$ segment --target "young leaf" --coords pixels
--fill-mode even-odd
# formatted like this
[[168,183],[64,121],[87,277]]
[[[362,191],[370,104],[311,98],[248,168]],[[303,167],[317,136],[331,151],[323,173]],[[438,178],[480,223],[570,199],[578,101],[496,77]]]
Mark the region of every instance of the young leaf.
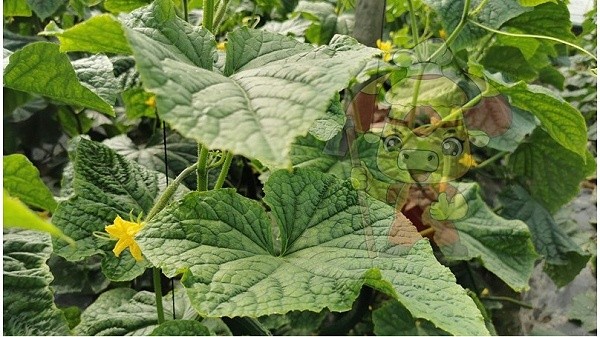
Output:
[[[378,52],[374,49],[362,47],[353,39],[337,37],[330,46],[307,51],[307,47],[290,38],[262,31],[238,30],[228,35],[230,42],[253,36],[255,62],[247,61],[234,46],[229,47],[227,58],[229,66],[228,71],[240,70],[229,77],[205,70],[212,67],[212,54],[204,56],[203,60],[209,59],[210,64],[203,64],[197,60],[197,54],[191,49],[179,50],[175,45],[185,47],[181,42],[190,39],[202,41],[195,46],[214,46],[213,36],[202,30],[196,31],[189,25],[173,15],[168,17],[170,2],[158,1],[154,5],[135,12],[132,16],[142,16],[152,12],[153,18],[161,18],[161,25],[172,27],[169,37],[160,33],[150,34],[153,29],[143,28],[157,23],[127,21],[129,25],[137,28],[127,30],[127,36],[132,46],[141,76],[148,90],[157,94],[157,106],[160,116],[183,135],[196,140],[213,149],[229,150],[276,167],[289,166],[288,150],[296,136],[305,134],[316,119],[324,114],[333,95],[348,85],[349,81],[361,70],[366,60]],[[262,49],[272,52],[266,55]]]
[[587,130],[584,118],[578,110],[573,107],[567,102],[546,88],[534,85],[528,85],[522,81],[512,84],[508,83],[487,73],[486,78],[491,86],[495,89],[509,97],[511,105],[530,112],[540,120],[542,126],[548,134],[553,139],[561,146],[575,153],[585,160],[585,156],[587,141]]
[[530,229],[536,249],[545,259],[545,269],[554,281],[560,287],[565,285],[574,279],[585,266],[591,256],[585,254],[581,248],[573,241],[555,221],[551,214],[541,205],[536,201],[520,186],[513,186],[501,194],[501,201],[504,206],[502,215],[512,219],[519,219],[527,223]]
[[35,166],[24,155],[18,154],[4,156],[3,163],[3,185],[6,190],[11,196],[16,197],[28,205],[52,212],[55,210],[57,204],[51,192],[41,179],[39,172]]
[[109,14],[100,14],[61,32],[56,35],[60,42],[60,52],[80,51],[92,53],[106,53],[123,54],[127,55],[131,54],[131,50],[125,38],[123,29],[121,23]]
[[105,254],[102,271],[113,280],[129,280],[141,274],[147,265],[147,261],[134,263],[128,249],[117,260],[112,251],[116,241],[103,240],[94,236],[93,232],[104,232],[106,226],[112,224],[117,215],[127,220],[132,216],[136,217],[141,214],[146,216],[166,186],[164,175],[147,169],[122,157],[103,145],[82,138],[75,144],[72,184],[73,192],[69,198],[59,204],[53,217],[53,223],[78,243],[76,249],[56,242],[56,253],[73,261],[100,253]]
[[[148,335],[158,327],[155,294],[147,291],[137,292],[130,288],[115,288],[100,295],[95,302],[85,309],[81,316],[81,322],[75,329],[76,335]],[[190,305],[184,290],[175,290],[175,318],[188,320],[197,318],[197,313],[188,309]],[[172,292],[163,297],[164,317],[169,320],[173,318],[172,307]]]
[[8,65],[4,71],[4,85],[13,89],[38,94],[49,97],[55,100],[78,106],[82,106],[99,111],[112,116],[114,115],[113,108],[105,101],[89,89],[80,83],[68,57],[64,54],[59,52],[59,48],[57,44],[46,42],[35,42],[12,54]]
[[434,237],[445,257],[452,260],[464,260],[477,259],[481,261],[483,266],[501,279],[515,291],[522,291],[528,289],[528,282],[533,270],[534,264],[538,256],[534,248],[529,230],[524,222],[517,220],[507,220],[497,215],[488,207],[479,194],[479,185],[475,183],[456,183],[457,190],[467,201],[468,210],[465,216],[460,219],[449,222],[442,222],[432,219],[428,210],[424,210],[424,220],[431,224],[436,230],[438,237]]
[[66,320],[63,314],[54,303],[54,295],[49,285],[53,279],[46,263],[52,252],[52,243],[48,234],[31,231],[10,231],[3,234],[3,335],[70,335],[70,331]]
[[4,228],[21,228],[47,232],[55,236],[63,239],[70,244],[74,243],[72,239],[64,235],[62,231],[37,215],[18,199],[10,196],[4,188],[3,193],[3,224]]
[[[349,310],[364,283],[397,298],[416,317],[427,319],[440,328],[455,334],[488,334],[481,314],[464,290],[455,283],[454,276],[437,262],[427,241],[417,239],[417,233],[407,220],[396,216],[393,208],[353,190],[349,181],[340,181],[330,175],[308,170],[298,170],[294,173],[276,171],[266,183],[264,201],[269,205],[281,234],[282,252],[275,252],[271,230],[271,219],[257,202],[245,198],[228,189],[190,194],[162,211],[139,232],[137,239],[148,259],[171,277],[184,271],[183,283],[194,306],[202,316],[258,316],[298,310],[319,311],[326,307],[333,311]],[[388,236],[392,225],[403,227],[414,240],[404,237],[406,244],[397,244],[402,238]],[[366,205],[361,205],[359,198],[365,198]]]
[[525,185],[532,196],[542,205],[552,213],[556,212],[560,207],[576,196],[579,190],[579,184],[586,176],[590,166],[595,165],[595,160],[589,154],[586,163],[579,155],[565,149],[545,132],[537,128],[527,142],[522,143],[516,151],[510,156],[509,164],[515,174],[523,178]]

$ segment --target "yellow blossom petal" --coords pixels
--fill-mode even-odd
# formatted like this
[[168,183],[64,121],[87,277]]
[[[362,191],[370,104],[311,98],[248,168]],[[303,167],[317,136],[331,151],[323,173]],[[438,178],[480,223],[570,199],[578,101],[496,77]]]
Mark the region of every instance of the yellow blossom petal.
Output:
[[441,30],[439,30],[439,34],[440,38],[444,39],[444,41],[447,37],[447,34],[445,30],[443,29]]
[[471,154],[465,154],[459,159],[459,163],[464,166],[467,167],[476,167],[477,165],[477,163]]
[[392,58],[392,52],[391,54],[393,47],[391,41],[382,42],[384,41],[380,40],[379,38],[376,42],[377,48],[378,48],[383,51],[383,58],[386,62],[391,60]]
[[155,108],[156,106],[156,99],[154,95],[150,97],[144,102],[148,107]]
[[219,42],[216,47],[219,50],[224,51],[225,49],[225,42]]
[[124,220],[119,216],[117,216],[112,225],[105,226],[105,231],[113,238],[118,240],[112,252],[118,257],[127,248],[129,248],[132,255],[137,261],[141,261],[143,259],[141,249],[135,241],[134,236],[140,231],[144,224]]

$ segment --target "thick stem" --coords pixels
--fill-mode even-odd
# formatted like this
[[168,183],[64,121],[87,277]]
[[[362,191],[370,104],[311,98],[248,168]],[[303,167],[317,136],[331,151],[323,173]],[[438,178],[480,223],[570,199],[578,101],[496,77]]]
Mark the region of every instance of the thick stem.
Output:
[[409,0],[408,2],[411,25],[411,29],[413,38],[413,43],[416,47],[419,43],[418,31],[417,22],[413,1],[414,0]]
[[203,5],[203,27],[212,33],[213,32],[214,14],[214,0],[204,0]]
[[226,12],[230,0],[222,0],[219,5],[217,9],[217,10],[213,25],[215,34],[216,34]]
[[183,12],[184,16],[184,20],[187,22],[189,22],[188,5],[188,1],[186,0],[182,0]]
[[208,188],[207,165],[208,153],[208,149],[200,144],[198,144],[198,151],[197,174],[197,191],[206,191]]
[[153,279],[155,295],[157,312],[158,318],[158,325],[162,324],[165,320],[163,305],[162,298],[161,275],[161,269],[154,267],[153,270]]
[[220,189],[223,185],[226,178],[232,161],[233,155],[233,153],[228,151],[225,155],[225,159],[216,183],[214,187],[215,190]]
[[168,186],[160,197],[158,201],[149,212],[145,220],[147,222],[150,220],[167,205],[168,202],[177,189],[181,182],[190,174],[196,170],[197,162],[191,166],[187,168],[179,174],[173,182]]

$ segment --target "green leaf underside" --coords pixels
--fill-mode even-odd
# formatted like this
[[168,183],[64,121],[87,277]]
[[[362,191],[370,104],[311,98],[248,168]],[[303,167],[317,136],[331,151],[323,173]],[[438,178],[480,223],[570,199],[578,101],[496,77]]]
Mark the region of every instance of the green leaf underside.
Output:
[[373,311],[372,318],[374,326],[374,334],[382,336],[396,336],[400,335],[407,336],[431,336],[448,335],[445,331],[438,329],[428,321],[421,320],[417,320],[412,316],[408,310],[395,300],[389,300],[379,308]]
[[511,107],[511,124],[507,131],[501,135],[495,137],[491,137],[487,147],[493,148],[501,151],[514,152],[526,136],[530,135],[537,126],[535,117],[530,113],[514,107]]
[[92,53],[100,53],[131,54],[131,50],[124,35],[124,31],[120,22],[109,14],[99,14],[56,35],[60,42],[60,51],[65,52],[80,51]]
[[572,305],[567,314],[568,319],[581,322],[582,328],[589,332],[594,332],[597,328],[597,291],[589,290],[584,293],[581,293],[574,297]]
[[528,289],[528,282],[533,270],[535,262],[538,256],[535,251],[530,232],[526,224],[518,220],[507,220],[495,214],[483,200],[479,193],[479,186],[475,183],[458,183],[454,185],[467,201],[468,209],[467,213],[463,218],[447,223],[433,221],[433,225],[436,230],[436,235],[442,235],[435,240],[439,243],[452,238],[451,232],[446,236],[444,230],[457,231],[458,236],[457,241],[439,245],[445,257],[452,260],[465,260],[476,259],[480,260],[485,268],[495,274],[514,290],[519,291]]
[[48,234],[31,231],[12,231],[3,234],[3,335],[70,335],[69,328],[62,312],[55,306],[53,293],[49,285],[54,279],[46,263],[52,252],[52,244]]
[[586,177],[587,166],[595,164],[593,158],[588,158],[588,164],[578,155],[563,148],[545,132],[538,128],[533,133],[528,142],[522,143],[510,157],[509,161],[514,173],[522,178],[532,196],[541,204],[552,213],[556,212],[559,208],[576,196],[579,190],[579,183]]
[[68,57],[64,54],[59,52],[59,45],[47,42],[36,42],[28,45],[14,53],[10,57],[10,61],[4,72],[4,85],[13,89],[38,94],[69,104],[85,107],[99,111],[109,115],[114,115],[113,108],[101,98],[89,89],[80,83]]
[[[514,1],[494,0],[489,0],[474,19],[478,22],[495,29],[499,28],[507,21],[524,13],[532,10],[532,8],[523,7]],[[442,0],[424,0],[423,2],[434,10],[441,18],[443,28],[449,35],[457,27],[462,15],[465,0],[450,1]],[[478,40],[486,34],[485,30],[468,23],[464,27],[456,39],[451,46],[453,50],[460,50],[476,44]],[[471,2],[471,11],[481,2],[476,0]]]
[[561,146],[577,154],[585,160],[585,156],[587,141],[587,130],[584,118],[578,110],[549,90],[539,86],[533,85],[528,85],[522,81],[512,84],[507,83],[488,74],[486,77],[489,84],[502,93],[509,97],[511,105],[530,112],[540,120],[542,126],[555,141]]
[[[348,311],[364,283],[398,298],[415,316],[427,319],[446,331],[457,334],[488,334],[480,313],[465,291],[456,284],[453,275],[436,261],[427,240],[422,240],[407,220],[399,218],[394,225],[404,225],[406,244],[396,245],[389,241],[388,233],[394,220],[394,208],[373,199],[364,199],[367,203],[362,209],[358,198],[368,198],[352,189],[349,182],[343,182],[330,175],[308,170],[297,170],[295,174],[277,170],[265,185],[266,201],[281,232],[282,253],[275,253],[269,216],[257,202],[244,198],[229,189],[199,193],[194,192],[166,208],[144,227],[136,238],[145,256],[169,276],[184,272],[182,281],[195,308],[204,316],[258,316],[283,313],[294,310],[319,311],[326,307],[334,311]],[[369,226],[363,225],[363,215]]]
[[527,223],[530,229],[536,249],[545,258],[546,268],[553,268],[562,270],[561,275],[557,275],[549,274],[558,286],[562,286],[571,281],[585,266],[589,258],[582,250],[565,232],[555,221],[551,214],[541,205],[533,199],[529,195],[521,186],[513,186],[501,195],[501,201],[504,207],[502,212],[503,216],[514,219],[519,219]]
[[209,329],[197,321],[191,320],[176,320],[174,321],[167,321],[163,323],[151,332],[150,336],[207,336],[211,335]]
[[130,212],[135,219],[140,214],[146,215],[166,186],[165,175],[149,170],[118,155],[106,146],[81,138],[76,145],[74,164],[73,193],[67,200],[60,203],[53,217],[53,223],[77,242],[77,247],[73,248],[56,242],[55,246],[58,254],[72,261],[100,253],[106,254],[102,263],[104,273],[113,280],[129,280],[141,274],[147,266],[147,260],[136,263],[128,250],[124,251],[119,258],[115,257],[112,251],[116,241],[101,240],[93,235],[95,231],[104,232],[105,226],[112,224],[117,215],[126,220],[130,220]]
[[85,86],[95,93],[105,101],[112,105],[115,103],[118,94],[120,90],[120,84],[113,74],[113,65],[109,58],[105,55],[94,55],[86,58],[82,58],[72,62],[73,67],[80,82]]
[[[81,322],[75,329],[76,335],[148,335],[158,327],[155,297],[154,293],[145,291],[137,292],[130,288],[117,288],[105,292],[99,296],[97,300],[84,310],[81,316]],[[176,291],[175,298],[175,317],[179,320],[183,319],[188,320],[197,318],[197,314],[189,309],[189,301],[184,291]],[[172,292],[163,297],[163,305],[166,320],[172,320]]]
[[[229,77],[209,71],[212,66],[198,63],[174,48],[173,43],[188,39],[203,41],[196,44],[210,47],[210,62],[215,42],[211,35],[202,30],[191,32],[190,26],[178,18],[173,17],[161,23],[173,26],[171,40],[140,32],[142,24],[130,25],[137,28],[127,30],[127,36],[133,49],[141,76],[147,89],[157,94],[157,108],[162,118],[183,135],[196,140],[212,149],[230,150],[234,153],[257,159],[268,165],[279,167],[290,166],[288,155],[291,144],[296,136],[306,134],[314,121],[325,113],[334,94],[348,85],[349,81],[358,73],[367,59],[380,52],[374,49],[359,46],[356,42],[348,38],[333,39],[335,44],[314,49],[291,38],[267,32],[244,29],[236,30],[228,35],[229,42],[225,73],[238,71]],[[138,14],[152,12],[156,16],[157,6],[140,9]],[[242,48],[241,40],[248,44]]]
[[13,154],[8,156],[4,156],[3,163],[3,187],[8,191],[11,196],[16,197],[28,205],[53,212],[57,204],[51,192],[41,179],[39,172],[35,166],[24,155],[18,154]]

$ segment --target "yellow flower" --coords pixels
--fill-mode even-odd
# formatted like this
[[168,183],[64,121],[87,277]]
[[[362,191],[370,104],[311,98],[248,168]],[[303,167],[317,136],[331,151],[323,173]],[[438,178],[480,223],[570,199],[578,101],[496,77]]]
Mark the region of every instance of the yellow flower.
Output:
[[376,42],[377,48],[378,48],[383,51],[383,57],[384,61],[389,62],[392,58],[392,49],[393,49],[391,41],[389,41],[383,42],[382,40],[378,39]]
[[216,47],[218,50],[223,51],[225,50],[225,42],[219,42]]
[[444,39],[444,41],[447,37],[447,34],[445,30],[443,29],[441,30],[439,30],[439,34],[440,38]]
[[477,163],[471,154],[465,154],[459,159],[459,163],[464,166],[468,168],[477,166]]
[[156,106],[156,99],[154,95],[153,95],[149,97],[144,103],[151,108],[155,108]]
[[143,259],[141,250],[137,243],[135,242],[134,237],[141,229],[143,227],[143,223],[137,222],[125,221],[119,215],[115,219],[113,225],[105,226],[105,230],[112,238],[119,239],[112,252],[118,257],[128,246],[132,255],[136,261],[140,261]]

